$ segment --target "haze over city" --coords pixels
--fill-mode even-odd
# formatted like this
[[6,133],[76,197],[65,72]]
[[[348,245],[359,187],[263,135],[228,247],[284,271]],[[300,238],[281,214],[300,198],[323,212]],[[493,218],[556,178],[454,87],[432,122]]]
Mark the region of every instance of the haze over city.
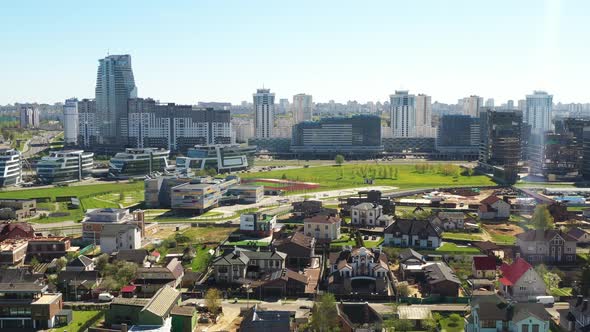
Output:
[[302,92],[313,94],[315,101],[384,101],[397,89],[403,88],[432,96],[433,101],[452,103],[465,96],[473,94],[497,100],[520,99],[532,90],[539,89],[551,92],[556,102],[588,102],[588,96],[585,82],[590,66],[587,61],[589,27],[584,23],[589,4],[584,1],[501,1],[485,2],[463,1],[378,1],[369,3],[330,1],[302,1],[290,4],[271,1],[174,2],[112,1],[81,5],[77,1],[43,2],[5,2],[0,5],[3,18],[0,22],[2,77],[0,84],[0,104],[34,101],[52,103],[72,96],[91,97],[94,93],[97,60],[109,54],[132,54],[138,95],[193,105],[198,101],[222,101],[236,103],[251,99],[252,91],[265,85],[283,98]]

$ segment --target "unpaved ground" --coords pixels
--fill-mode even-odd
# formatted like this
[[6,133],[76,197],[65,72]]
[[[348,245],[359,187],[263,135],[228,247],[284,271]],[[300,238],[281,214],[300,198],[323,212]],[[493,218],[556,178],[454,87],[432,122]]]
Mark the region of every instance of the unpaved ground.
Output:
[[509,224],[503,223],[501,224],[484,224],[483,226],[486,231],[492,234],[497,234],[510,236],[514,236],[523,232],[523,229],[519,226],[511,223]]

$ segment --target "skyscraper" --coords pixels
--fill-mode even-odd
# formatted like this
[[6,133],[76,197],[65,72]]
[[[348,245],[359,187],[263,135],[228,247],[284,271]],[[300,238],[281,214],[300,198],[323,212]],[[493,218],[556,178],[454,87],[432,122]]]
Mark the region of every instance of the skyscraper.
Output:
[[495,102],[493,98],[488,98],[485,103],[485,107],[489,107],[493,108],[495,106]]
[[415,98],[416,117],[415,115],[416,122],[416,137],[436,137],[436,131],[434,127],[432,127],[432,109],[431,96],[423,94],[419,94]]
[[137,88],[135,84],[130,55],[110,55],[105,58],[99,60],[95,93],[99,136],[99,144],[110,145],[125,145],[127,136],[127,105],[128,98],[137,98]]
[[78,140],[78,128],[79,124],[78,107],[78,101],[76,98],[72,98],[66,100],[63,107],[64,117],[63,125],[64,129],[64,145],[76,145]]
[[77,111],[78,109],[78,129],[79,145],[85,147],[91,147],[97,144],[99,134],[98,129],[96,111],[96,101],[89,99],[83,99],[78,102]]
[[262,89],[257,89],[257,93],[253,94],[253,99],[255,115],[255,134],[256,138],[269,138],[273,137],[275,102],[274,104],[275,94],[270,92],[270,89]]
[[526,103],[524,115],[524,122],[531,126],[531,132],[539,132],[541,133],[552,130],[552,98],[553,96],[543,91],[534,91],[534,94],[526,96]]
[[313,117],[313,112],[312,97],[313,96],[301,93],[293,96],[293,102],[292,106],[293,116],[293,124],[297,124],[304,121],[311,121]]
[[483,97],[480,97],[476,95],[472,95],[463,99],[463,114],[468,115],[472,117],[479,117],[479,111],[480,107],[483,107]]
[[415,95],[409,94],[407,90],[397,90],[394,95],[390,95],[390,115],[393,137],[416,137],[416,100]]
[[22,105],[19,110],[20,114],[20,128],[38,128],[40,124],[39,108],[35,107],[26,105]]

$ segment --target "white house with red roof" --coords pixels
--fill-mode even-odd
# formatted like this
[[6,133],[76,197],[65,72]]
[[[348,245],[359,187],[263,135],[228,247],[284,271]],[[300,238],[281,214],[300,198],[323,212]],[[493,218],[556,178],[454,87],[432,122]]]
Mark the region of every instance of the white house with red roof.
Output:
[[536,297],[546,295],[546,287],[542,278],[527,261],[522,258],[517,258],[513,263],[509,265],[505,263],[500,267],[501,276],[499,280],[501,287],[500,291],[506,298],[510,298],[519,301],[527,301]]
[[506,219],[510,217],[510,211],[511,205],[507,202],[495,195],[491,195],[480,202],[481,203],[478,209],[478,217],[483,220],[500,219]]
[[496,262],[496,257],[492,256],[474,256],[472,264],[472,273],[474,278],[481,279],[490,279],[492,280],[496,278],[496,273],[497,269]]

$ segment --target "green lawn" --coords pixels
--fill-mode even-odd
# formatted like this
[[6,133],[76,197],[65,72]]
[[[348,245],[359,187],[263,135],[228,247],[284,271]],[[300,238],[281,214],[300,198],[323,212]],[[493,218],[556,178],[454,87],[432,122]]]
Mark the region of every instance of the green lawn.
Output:
[[378,245],[382,245],[383,241],[384,241],[382,237],[380,240],[373,241],[367,240],[364,241],[365,247],[368,248],[374,248],[380,246]]
[[241,240],[243,241],[231,242],[227,243],[227,245],[244,246],[251,246],[262,247],[266,247],[270,245],[270,242],[265,241],[251,240]]
[[436,253],[441,254],[479,254],[480,252],[477,248],[465,246],[459,246],[453,243],[445,242],[442,246],[436,249]]
[[[423,172],[416,169],[415,165],[369,164],[346,164],[342,166],[324,166],[283,170],[276,170],[265,172],[240,174],[244,178],[266,178],[281,179],[285,178],[289,180],[319,183],[321,187],[315,190],[335,189],[365,186],[364,177],[374,178],[374,185],[396,186],[403,189],[436,187],[445,186],[486,186],[495,184],[490,178],[484,175],[476,175],[470,176],[456,175],[457,171],[451,175],[445,175],[437,168],[439,164],[429,163],[423,163],[422,165],[432,165],[430,169]],[[459,166],[453,166],[458,170]]]
[[55,332],[81,332],[86,330],[90,327],[96,324],[99,320],[103,319],[104,315],[104,311],[79,311],[75,310],[72,314],[73,316],[72,321],[66,326],[49,330]]
[[572,288],[570,287],[566,287],[562,288],[554,288],[550,290],[551,295],[554,296],[572,296]]
[[331,240],[330,246],[336,246],[340,247],[348,245],[353,247],[356,246],[356,242],[354,237],[353,236],[352,238],[350,234],[342,234],[340,238],[336,240],[332,241]]
[[193,259],[191,263],[191,267],[192,271],[197,272],[205,272],[211,258],[209,254],[209,248],[202,248],[202,246],[197,246],[196,250],[196,255],[194,259]]
[[442,236],[443,240],[456,240],[477,241],[481,241],[482,239],[480,235],[479,234],[467,233],[462,233],[444,232]]
[[7,191],[0,191],[0,198],[4,199],[7,198],[19,199],[38,198],[48,197],[54,199],[57,197],[65,197],[70,196],[74,197],[97,196],[101,194],[112,192],[142,191],[143,193],[144,183],[140,181],[139,182],[123,183],[114,183],[90,185],[71,186],[50,188],[34,189],[27,189]]
[[497,244],[504,244],[511,245],[516,243],[516,238],[513,236],[494,233],[490,233],[491,238],[492,236],[492,241]]
[[197,243],[210,242],[218,243],[226,239],[233,232],[238,228],[226,227],[193,227],[181,233],[184,235],[188,236],[192,241]]
[[449,317],[447,317],[440,320],[439,323],[441,327],[441,332],[457,332],[464,331],[464,319],[460,319],[456,324],[458,325],[454,326],[449,326],[453,324]]
[[62,213],[66,215],[60,216],[55,216],[39,218],[32,220],[36,223],[49,223],[65,221],[73,220],[76,221],[80,220],[84,217],[84,213],[82,208],[78,208],[68,209],[68,202],[43,202],[37,204],[37,207],[51,213]]

